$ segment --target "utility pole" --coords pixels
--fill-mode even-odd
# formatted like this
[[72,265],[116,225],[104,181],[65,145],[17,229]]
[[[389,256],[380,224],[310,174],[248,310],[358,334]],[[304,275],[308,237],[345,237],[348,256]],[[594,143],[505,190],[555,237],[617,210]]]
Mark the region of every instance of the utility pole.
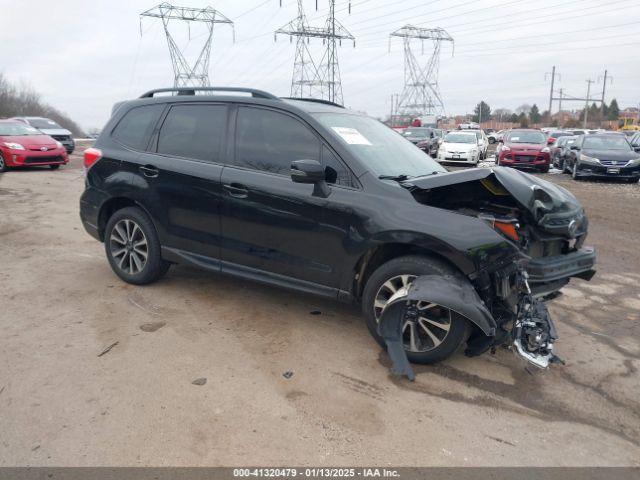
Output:
[[561,87],[560,91],[559,102],[559,113],[563,112],[562,111],[562,104],[563,94],[563,90]]
[[586,129],[587,127],[588,114],[590,97],[590,92],[591,84],[596,82],[590,79],[586,80],[586,81],[588,85],[587,92],[585,100],[585,107],[583,124],[583,128]]
[[548,75],[549,77],[550,75],[551,81],[550,91],[549,102],[549,113],[551,116],[552,110],[552,106],[554,87],[556,75],[557,76],[561,79],[560,74],[556,74],[556,66],[552,66],[552,72],[546,72],[545,75],[545,81]]
[[601,107],[603,119],[604,120],[605,98],[605,94],[606,90],[607,82],[612,82],[613,78],[609,76],[608,77],[608,72],[606,69],[602,78],[603,80],[603,84],[601,102]]
[[[210,86],[209,71],[209,64],[213,34],[214,24],[228,24],[233,28],[233,22],[210,6],[202,9],[174,6],[166,2],[158,5],[140,14],[142,23],[142,17],[160,18],[163,23],[174,72],[174,87],[203,86]],[[195,63],[190,65],[171,34],[168,26],[171,20],[185,21],[190,28],[191,22],[200,22],[206,25],[207,31],[207,37]]]
[[[425,29],[409,25],[405,26],[391,33],[389,43],[392,37],[403,37],[404,51],[404,87],[400,96],[399,107],[400,113],[404,115],[420,116],[444,113],[444,106],[439,89],[438,82],[440,49],[442,42],[454,42],[453,38],[442,28]],[[424,66],[420,65],[412,49],[412,40],[420,40],[424,51],[424,40],[432,41],[433,48],[428,61]]]

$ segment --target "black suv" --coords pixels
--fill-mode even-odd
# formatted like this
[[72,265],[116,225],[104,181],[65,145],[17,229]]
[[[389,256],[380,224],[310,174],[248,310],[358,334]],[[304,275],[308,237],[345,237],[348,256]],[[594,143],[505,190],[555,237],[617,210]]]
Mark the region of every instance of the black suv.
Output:
[[[86,188],[80,200],[80,215],[86,231],[105,244],[106,255],[114,272],[127,283],[146,284],[157,280],[176,262],[350,302],[360,302],[370,331],[379,342],[378,324],[386,305],[420,275],[465,287],[451,290],[449,300],[430,301],[427,292],[402,327],[403,344],[410,360],[428,364],[445,358],[466,341],[471,355],[508,340],[523,295],[545,296],[557,291],[573,276],[591,278],[595,257],[593,249],[582,248],[588,225],[582,208],[568,190],[509,168],[475,169],[450,173],[401,136],[378,121],[325,101],[306,99],[285,99],[251,88],[156,89],[135,100],[119,103],[94,146],[85,152]],[[486,313],[461,315],[457,308],[459,291],[474,292],[471,297],[464,293],[467,306]],[[528,355],[548,356],[549,350],[534,350],[532,329]]]

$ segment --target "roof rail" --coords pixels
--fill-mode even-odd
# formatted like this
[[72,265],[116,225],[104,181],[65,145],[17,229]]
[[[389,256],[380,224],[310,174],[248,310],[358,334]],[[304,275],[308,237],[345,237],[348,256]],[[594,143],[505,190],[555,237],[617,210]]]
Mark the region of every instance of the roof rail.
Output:
[[345,108],[344,106],[331,101],[322,99],[305,97],[299,98],[301,97],[282,97],[283,99],[292,100],[296,100],[324,104],[337,107],[340,108]]
[[164,88],[154,89],[146,92],[138,98],[153,98],[156,93],[175,92],[179,95],[195,95],[195,91],[224,92],[229,92],[250,93],[255,98],[260,98],[274,100],[279,100],[279,98],[272,94],[261,90],[249,88],[237,87],[176,87],[172,88]]

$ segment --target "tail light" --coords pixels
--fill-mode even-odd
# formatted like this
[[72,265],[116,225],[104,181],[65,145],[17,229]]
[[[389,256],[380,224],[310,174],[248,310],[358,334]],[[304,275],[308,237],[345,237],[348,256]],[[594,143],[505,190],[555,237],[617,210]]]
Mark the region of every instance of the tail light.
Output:
[[96,148],[90,147],[84,151],[84,160],[83,162],[85,170],[87,170],[102,157],[102,151]]

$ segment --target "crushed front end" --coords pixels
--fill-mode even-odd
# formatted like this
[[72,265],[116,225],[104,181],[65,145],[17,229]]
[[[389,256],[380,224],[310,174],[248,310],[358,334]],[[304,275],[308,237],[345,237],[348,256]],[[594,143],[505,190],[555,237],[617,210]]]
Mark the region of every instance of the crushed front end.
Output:
[[563,362],[554,354],[554,344],[558,336],[544,301],[554,296],[573,277],[590,280],[595,273],[595,250],[584,246],[588,224],[583,208],[571,193],[560,187],[522,172],[503,168],[492,168],[453,173],[409,181],[404,184],[418,202],[476,218],[493,228],[505,240],[494,243],[482,243],[467,252],[476,266],[474,272],[446,277],[429,275],[419,277],[407,288],[398,292],[386,306],[379,323],[379,334],[384,338],[393,361],[395,373],[409,375],[410,368],[405,355],[399,355],[397,340],[402,341],[402,325],[414,302],[430,302],[446,307],[468,319],[475,327],[467,342],[466,354],[473,357],[499,346],[506,346],[535,367],[546,368],[552,363]]

